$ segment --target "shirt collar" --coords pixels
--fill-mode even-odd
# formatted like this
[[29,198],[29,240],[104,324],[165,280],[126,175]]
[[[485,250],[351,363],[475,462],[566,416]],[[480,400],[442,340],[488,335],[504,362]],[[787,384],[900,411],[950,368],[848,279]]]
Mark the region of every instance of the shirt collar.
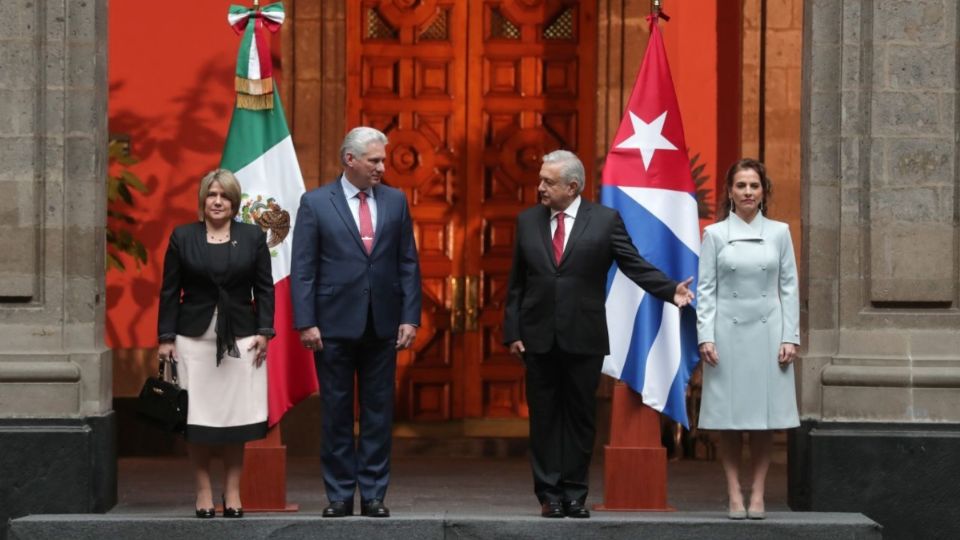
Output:
[[[582,196],[578,195],[563,212],[567,216],[575,220],[581,203],[581,197]],[[555,210],[551,209],[550,219],[553,220],[560,211]]]
[[[346,179],[345,175],[341,175],[340,182],[345,195],[348,200],[355,197],[361,190],[354,186],[350,181]],[[374,197],[374,190],[370,188],[365,191],[370,199]]]

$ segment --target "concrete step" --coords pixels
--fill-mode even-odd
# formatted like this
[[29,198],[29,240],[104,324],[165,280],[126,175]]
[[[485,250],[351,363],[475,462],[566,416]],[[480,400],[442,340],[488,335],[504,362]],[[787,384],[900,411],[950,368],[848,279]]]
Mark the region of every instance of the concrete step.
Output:
[[338,519],[324,519],[315,514],[306,515],[250,514],[242,519],[218,518],[211,520],[153,514],[93,515],[34,515],[12,520],[8,536],[12,540],[112,539],[165,540],[204,538],[208,540],[236,540],[268,538],[278,540],[361,538],[367,540],[498,539],[520,539],[561,538],[574,540],[663,539],[677,540],[794,538],[833,540],[839,538],[852,540],[881,539],[881,526],[861,514],[798,512],[769,512],[765,521],[731,521],[721,512],[624,513],[596,512],[590,520],[546,519],[533,515],[474,516],[443,513],[402,515],[385,519],[354,517]]

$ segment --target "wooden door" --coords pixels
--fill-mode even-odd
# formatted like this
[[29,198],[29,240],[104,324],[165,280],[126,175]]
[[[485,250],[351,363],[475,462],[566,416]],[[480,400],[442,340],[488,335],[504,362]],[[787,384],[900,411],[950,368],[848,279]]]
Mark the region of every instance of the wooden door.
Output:
[[372,125],[389,135],[386,183],[406,191],[411,207],[423,275],[423,320],[414,349],[398,358],[397,420],[449,420],[486,417],[514,418],[527,416],[522,365],[501,346],[502,313],[511,259],[516,214],[538,202],[536,188],[542,154],[560,148],[572,150],[583,159],[588,173],[587,193],[593,193],[596,32],[596,2],[568,0],[365,0],[347,3],[347,125]]

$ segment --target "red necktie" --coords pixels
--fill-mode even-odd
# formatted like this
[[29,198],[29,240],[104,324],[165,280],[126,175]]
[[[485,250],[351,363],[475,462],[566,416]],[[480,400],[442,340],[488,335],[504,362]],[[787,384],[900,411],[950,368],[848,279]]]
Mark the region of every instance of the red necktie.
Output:
[[366,200],[369,195],[365,192],[361,191],[356,195],[359,199],[359,213],[360,233],[361,239],[368,254],[371,253],[374,239],[374,230],[370,210]]
[[557,222],[557,226],[553,236],[553,244],[555,260],[558,265],[559,265],[564,249],[565,223],[565,215],[563,212],[559,212],[556,216]]

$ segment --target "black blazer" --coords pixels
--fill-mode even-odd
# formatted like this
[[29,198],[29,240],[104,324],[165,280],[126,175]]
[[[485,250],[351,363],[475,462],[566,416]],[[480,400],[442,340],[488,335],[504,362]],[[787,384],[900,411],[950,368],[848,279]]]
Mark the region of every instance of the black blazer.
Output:
[[513,261],[508,287],[503,336],[505,346],[522,339],[527,353],[547,354],[556,342],[561,350],[572,354],[595,355],[609,355],[609,343],[605,307],[606,284],[609,271],[614,260],[622,272],[641,287],[658,298],[671,303],[678,283],[665,275],[641,257],[629,236],[618,211],[581,199],[581,204],[559,265],[554,260],[550,228],[550,209],[542,204],[527,210],[518,215]]
[[273,336],[274,290],[270,255],[265,234],[258,226],[231,221],[228,273],[222,282],[216,282],[209,269],[209,256],[205,225],[201,221],[178,226],[171,235],[165,257],[159,305],[158,332],[160,341],[170,341],[178,335],[197,337],[202,336],[209,326],[218,301],[225,305],[219,316],[227,315],[235,338],[257,334]]

